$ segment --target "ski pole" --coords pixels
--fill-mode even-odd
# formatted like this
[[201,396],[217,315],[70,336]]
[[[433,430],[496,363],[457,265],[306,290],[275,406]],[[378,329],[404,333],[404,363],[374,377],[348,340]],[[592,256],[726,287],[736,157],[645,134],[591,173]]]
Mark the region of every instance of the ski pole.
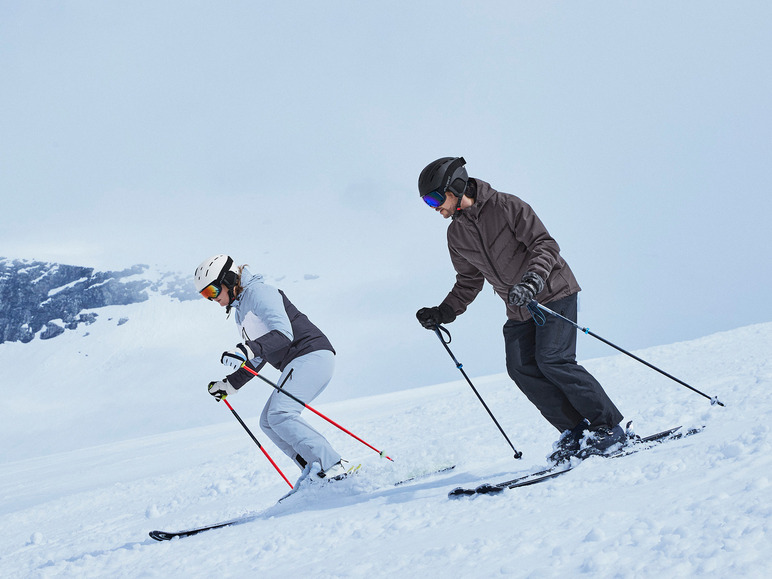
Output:
[[[460,371],[494,422],[505,439],[514,452],[514,458],[519,460],[522,456],[522,452],[516,450],[512,443],[487,405],[463,369],[462,365],[456,358],[448,346],[451,340],[450,332],[445,328],[439,325],[435,325],[434,329],[435,333],[452,359],[456,366]],[[449,341],[444,340],[440,331],[446,332]]]
[[[534,299],[528,304],[528,308],[534,318],[537,325],[543,325],[544,321],[543,315],[538,312],[536,308],[565,321],[584,333],[593,337],[623,353],[639,362],[656,371],[685,387],[710,400],[711,405],[716,405],[725,406],[725,404],[718,400],[717,396],[712,397],[704,393],[681,380],[613,343],[590,331],[589,328],[582,327],[573,321],[550,309],[540,304]],[[541,324],[537,315],[540,315]]]
[[386,455],[384,451],[379,450],[337,423],[313,408],[292,394],[288,392],[260,374],[245,364],[241,364],[243,368],[253,375],[259,378],[271,386],[278,391],[286,395],[312,412],[355,439],[376,452],[381,456],[393,462],[393,459]]
[[278,466],[263,447],[250,430],[233,408],[227,400],[227,399],[224,395],[222,399],[233,414],[262,452],[288,485],[292,488],[294,487]]

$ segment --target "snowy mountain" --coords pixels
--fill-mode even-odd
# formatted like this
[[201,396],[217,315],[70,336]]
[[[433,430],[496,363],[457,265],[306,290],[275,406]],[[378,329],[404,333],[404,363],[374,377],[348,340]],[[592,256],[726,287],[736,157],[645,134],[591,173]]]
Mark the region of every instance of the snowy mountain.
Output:
[[[472,499],[450,500],[446,494],[454,488],[510,478],[542,468],[556,434],[504,375],[471,378],[524,458],[517,460],[467,385],[460,381],[332,403],[321,401],[314,407],[394,458],[393,464],[316,416],[308,417],[361,472],[351,479],[302,492],[278,506],[274,503],[289,489],[223,404],[215,403],[205,392],[206,379],[221,374],[216,354],[235,332],[205,300],[181,301],[157,293],[139,303],[101,308],[96,322],[52,339],[0,344],[5,395],[0,410],[3,440],[0,484],[0,575],[6,578],[53,577],[497,577],[767,577],[772,570],[768,552],[772,527],[772,437],[770,433],[772,324],[761,324],[635,353],[725,402],[721,408],[623,355],[585,361],[641,436],[675,425],[706,427],[702,433],[615,461],[592,457],[564,476],[543,484]],[[266,440],[256,422],[269,391],[255,382],[229,400],[291,481],[299,475],[295,466]],[[256,512],[254,522],[159,544],[146,534],[153,529],[173,530],[227,519]],[[400,480],[451,464],[454,470],[394,487]],[[131,321],[119,326],[121,314]]]
[[147,265],[137,265],[121,271],[96,272],[94,268],[47,262],[0,258],[0,344],[7,341],[29,342],[37,336],[43,340],[53,338],[69,330],[76,330],[79,326],[93,324],[99,314],[90,310],[111,305],[126,305],[147,300],[150,292],[168,295],[179,300],[190,300],[198,297],[190,279],[171,273],[153,274]]

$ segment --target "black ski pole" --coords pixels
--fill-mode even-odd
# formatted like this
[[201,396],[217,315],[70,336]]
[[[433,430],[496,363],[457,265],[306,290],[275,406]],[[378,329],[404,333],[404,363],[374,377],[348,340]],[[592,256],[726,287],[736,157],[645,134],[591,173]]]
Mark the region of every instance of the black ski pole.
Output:
[[546,307],[540,304],[534,299],[528,304],[528,308],[538,325],[543,325],[543,315],[542,313],[542,323],[539,323],[538,314],[539,309],[551,315],[561,319],[569,323],[582,332],[595,338],[641,363],[671,379],[681,385],[710,400],[711,405],[716,405],[725,406],[725,404],[718,400],[717,396],[712,397],[706,394],[668,373],[613,343],[590,331],[589,328],[582,327],[573,321]]
[[[450,332],[445,328],[439,325],[435,325],[434,330],[437,336],[452,359],[456,366],[462,374],[490,416],[507,442],[514,452],[514,458],[519,460],[522,456],[522,452],[516,450],[514,446],[485,402],[463,369],[462,365],[456,358],[448,346],[451,340]],[[446,333],[448,337],[447,343],[442,336],[441,331]]]

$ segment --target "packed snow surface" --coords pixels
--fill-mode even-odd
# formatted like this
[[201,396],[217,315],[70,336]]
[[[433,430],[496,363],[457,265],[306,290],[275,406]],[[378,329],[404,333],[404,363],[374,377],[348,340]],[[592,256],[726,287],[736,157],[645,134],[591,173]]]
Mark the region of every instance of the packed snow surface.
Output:
[[[771,577],[772,449],[770,431],[772,372],[772,322],[635,353],[727,404],[722,408],[623,355],[585,361],[641,436],[675,426],[706,426],[702,433],[619,459],[589,458],[572,472],[548,482],[495,495],[449,500],[446,494],[455,487],[500,481],[544,467],[556,434],[504,374],[472,379],[523,458],[519,462],[465,381],[313,406],[393,458],[393,464],[309,411],[304,414],[352,464],[363,464],[356,477],[304,489],[277,506],[276,502],[289,488],[225,407],[206,396],[205,382],[218,376],[211,360],[196,367],[191,358],[221,349],[224,336],[198,340],[193,332],[183,348],[162,331],[138,341],[143,320],[152,320],[157,304],[138,304],[126,325],[102,321],[79,334],[48,341],[0,345],[0,358],[5,376],[2,409],[3,461],[0,465],[0,575],[4,578],[69,577],[564,577]],[[256,420],[269,391],[255,381],[229,400],[284,472],[294,482],[300,471],[261,434]],[[247,515],[256,515],[250,522],[167,542],[157,542],[147,537],[150,530],[177,530]],[[394,486],[398,481],[452,465],[455,469]],[[172,380],[175,372],[191,384],[179,389]]]

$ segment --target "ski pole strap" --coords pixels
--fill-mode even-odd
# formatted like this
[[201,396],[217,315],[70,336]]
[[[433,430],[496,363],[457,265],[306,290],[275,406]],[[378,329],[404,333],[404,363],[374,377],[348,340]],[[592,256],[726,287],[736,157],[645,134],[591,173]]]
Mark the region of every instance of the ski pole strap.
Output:
[[534,300],[528,303],[527,308],[531,314],[534,321],[538,326],[544,326],[546,323],[546,317],[544,313],[538,308],[538,303]]
[[[450,344],[452,340],[451,334],[448,329],[439,324],[435,326],[435,330],[437,333],[441,341],[445,344]],[[441,332],[447,336],[447,340],[444,339],[440,333]]]

